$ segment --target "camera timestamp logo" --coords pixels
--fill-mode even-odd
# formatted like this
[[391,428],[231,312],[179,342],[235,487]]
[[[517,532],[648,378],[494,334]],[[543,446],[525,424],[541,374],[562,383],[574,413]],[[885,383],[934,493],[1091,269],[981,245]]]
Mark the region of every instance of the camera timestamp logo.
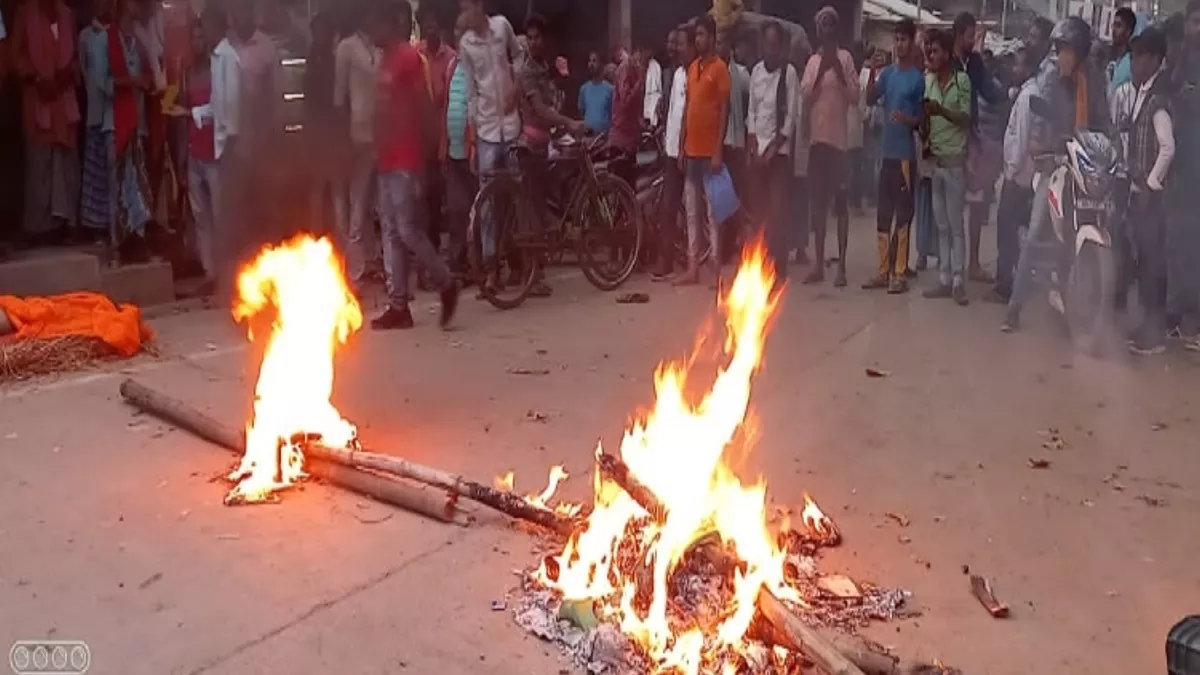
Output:
[[80,675],[87,672],[91,664],[91,656],[89,646],[84,641],[60,640],[21,640],[14,643],[10,651],[9,659],[11,668],[15,675]]

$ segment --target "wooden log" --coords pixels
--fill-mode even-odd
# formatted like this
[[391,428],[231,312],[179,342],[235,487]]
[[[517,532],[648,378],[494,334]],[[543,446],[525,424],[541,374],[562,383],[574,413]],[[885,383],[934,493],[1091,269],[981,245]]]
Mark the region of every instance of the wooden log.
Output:
[[[469,523],[467,515],[458,509],[456,496],[421,488],[370,472],[352,468],[318,457],[306,457],[305,470],[311,475],[355,493],[440,521],[464,526]],[[128,378],[120,386],[120,393],[127,402],[139,409],[239,455],[244,452],[244,432],[225,425],[183,402]]]
[[[761,589],[757,601],[758,609],[776,629],[798,645],[802,654],[828,675],[894,675],[898,672],[895,668],[895,662],[888,657],[864,650],[855,650],[851,653],[844,653],[838,644],[826,638],[806,624],[781,601],[766,589]],[[862,664],[855,661],[854,656],[858,656]],[[882,663],[879,657],[888,663]]]
[[597,463],[602,475],[608,477],[621,487],[658,522],[662,522],[665,518],[666,510],[654,493],[634,477],[625,463],[614,455],[603,453],[597,456]]
[[450,472],[418,464],[400,457],[361,450],[340,449],[316,444],[305,444],[305,456],[313,456],[350,467],[364,468],[405,477],[429,485],[447,490],[452,493],[479,503],[512,517],[535,524],[565,536],[571,534],[579,524],[573,519],[528,502],[519,495],[487,486]]
[[[772,625],[798,647],[802,654],[828,675],[867,675],[858,666],[826,639],[809,627],[768,590],[764,589],[758,594],[757,605],[760,611]],[[604,454],[598,458],[598,464],[603,475],[622,487],[636,501],[650,513],[665,514],[665,507],[650,490],[636,481],[625,464],[615,456]],[[729,553],[720,547],[710,547],[714,562],[733,565],[737,562],[729,559]]]

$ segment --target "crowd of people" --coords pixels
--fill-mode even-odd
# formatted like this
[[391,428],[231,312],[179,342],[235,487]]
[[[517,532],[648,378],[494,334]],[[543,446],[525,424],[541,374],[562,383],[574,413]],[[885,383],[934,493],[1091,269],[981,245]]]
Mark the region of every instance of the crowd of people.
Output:
[[[707,176],[727,169],[763,229],[778,268],[785,276],[788,263],[812,264],[803,284],[823,283],[827,262],[834,268],[834,286],[845,286],[850,207],[876,201],[877,272],[862,288],[907,293],[910,281],[936,260],[936,277],[922,296],[969,304],[969,282],[992,285],[984,299],[1007,306],[1001,330],[1015,332],[1034,285],[1040,245],[1022,246],[1022,238],[1037,245],[1050,236],[1050,171],[1035,171],[1035,159],[1056,151],[1075,132],[1101,133],[1114,147],[1116,185],[1109,207],[1112,242],[1119,268],[1114,309],[1125,311],[1131,290],[1137,287],[1138,320],[1128,335],[1130,350],[1143,356],[1161,353],[1169,336],[1200,352],[1200,246],[1193,209],[1200,177],[1200,129],[1196,121],[1200,57],[1200,2],[1191,2],[1186,11],[1154,27],[1126,7],[1116,11],[1109,50],[1082,19],[1073,16],[1056,24],[1036,18],[1018,53],[998,57],[984,49],[985,31],[969,12],[957,16],[951,28],[921,31],[909,20],[896,24],[892,54],[874,51],[859,59],[837,44],[838,15],[830,6],[816,12],[815,50],[809,54],[776,23],[765,23],[757,44],[726,51],[706,17],[681,28],[671,37],[673,69],[664,70],[666,152],[679,161],[657,220],[664,237],[673,237],[669,224],[680,190],[687,196],[690,263],[676,283],[697,281],[697,232],[705,224],[714,243],[724,242],[719,223],[705,220],[700,200]],[[994,277],[981,262],[980,238],[995,212],[998,259]],[[831,212],[837,226],[837,251],[826,259],[826,221]],[[671,260],[664,260],[656,279],[668,276]],[[762,60],[750,56],[761,45]]]
[[[410,264],[416,262],[418,286],[441,293],[443,324],[452,318],[466,271],[467,216],[480,184],[517,156],[522,172],[544,171],[554,134],[605,134],[614,172],[636,189],[638,144],[646,130],[660,134],[665,188],[647,227],[654,239],[653,278],[689,286],[708,276],[715,285],[734,242],[760,228],[782,279],[791,265],[810,265],[802,284],[821,284],[830,266],[835,286],[846,286],[850,219],[866,204],[876,205],[877,266],[862,287],[900,294],[935,260],[937,276],[922,295],[969,304],[969,282],[993,284],[986,299],[1007,305],[1003,329],[1016,330],[1031,292],[1035,263],[1019,232],[1033,242],[1048,231],[1047,180],[1034,181],[1033,158],[1076,129],[1101,130],[1120,142],[1124,181],[1115,201],[1114,242],[1121,264],[1118,304],[1136,284],[1143,320],[1130,338],[1137,353],[1159,353],[1170,333],[1200,349],[1200,239],[1189,215],[1200,181],[1200,130],[1193,114],[1200,105],[1200,0],[1158,27],[1125,9],[1117,11],[1108,54],[1081,19],[1035,20],[1019,52],[999,58],[984,49],[984,29],[966,12],[947,29],[921,30],[909,20],[896,24],[892,50],[848,50],[839,45],[841,16],[830,6],[815,13],[813,41],[772,20],[749,32],[721,32],[706,14],[671,30],[662,53],[649,45],[589,54],[577,96],[568,96],[570,64],[550,56],[546,20],[528,16],[520,36],[504,16],[487,14],[483,0],[460,0],[452,29],[432,7],[416,16],[406,0],[380,0],[314,16],[304,84],[304,119],[305,189],[311,196],[311,229],[329,213],[356,292],[382,279],[389,302],[372,324],[379,329],[410,328]],[[186,190],[194,245],[210,291],[230,279],[238,260],[281,233],[270,226],[272,202],[286,194],[278,183],[283,105],[280,48],[261,29],[254,2],[210,2],[200,17],[166,18],[160,0],[97,0],[93,23],[74,36],[72,15],[61,0],[24,0],[11,27],[15,71],[20,78],[27,149],[26,225],[30,232],[47,232],[71,222],[121,248],[142,238],[158,212],[166,171]],[[741,201],[736,216],[719,223],[707,197],[726,176]],[[980,237],[995,211],[998,259],[994,278],[980,261]],[[676,238],[687,237],[684,267],[677,271]],[[1037,98],[1058,112],[1046,119],[1030,109]],[[829,216],[836,224],[836,250],[826,250]],[[534,295],[550,292],[540,278]],[[676,227],[681,204],[686,227]]]

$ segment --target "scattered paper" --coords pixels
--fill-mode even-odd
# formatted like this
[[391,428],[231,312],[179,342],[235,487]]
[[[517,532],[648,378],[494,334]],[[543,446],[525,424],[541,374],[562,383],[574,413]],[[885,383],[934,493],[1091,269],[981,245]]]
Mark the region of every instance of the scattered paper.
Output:
[[875,379],[885,378],[890,376],[890,371],[883,370],[871,367],[867,367],[865,371],[867,377]]
[[650,302],[650,297],[648,294],[639,292],[633,292],[620,295],[615,299],[618,304],[646,304]]
[[1046,439],[1040,445],[1045,449],[1055,451],[1060,451],[1066,448],[1066,440],[1057,428],[1050,428],[1040,433]]
[[138,590],[144,590],[149,587],[163,578],[163,574],[160,572],[156,572],[138,585]]
[[516,367],[507,369],[507,374],[517,375],[540,376],[548,375],[551,371],[549,369],[541,368],[530,368]]
[[839,598],[843,598],[856,599],[861,597],[861,592],[856,583],[849,578],[843,575],[832,575],[823,577],[817,579],[817,585],[822,591]]
[[1028,459],[1029,468],[1038,469],[1048,469],[1051,465],[1051,461],[1044,459],[1039,459],[1032,458]]
[[896,522],[900,527],[904,528],[909,526],[910,522],[909,518],[902,514],[893,512],[886,512],[885,516]]
[[989,581],[983,577],[978,575],[972,575],[970,578],[970,586],[973,594],[994,618],[1005,618],[1009,616],[1010,612],[1009,607],[997,599],[994,594]]

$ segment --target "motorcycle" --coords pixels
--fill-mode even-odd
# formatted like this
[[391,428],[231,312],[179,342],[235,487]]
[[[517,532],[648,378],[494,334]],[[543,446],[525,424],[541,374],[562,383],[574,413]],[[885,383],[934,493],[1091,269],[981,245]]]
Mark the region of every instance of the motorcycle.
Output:
[[[1117,151],[1109,137],[1098,131],[1080,130],[1065,139],[1054,151],[1034,157],[1035,172],[1034,185],[1048,179],[1048,209],[1054,237],[1050,245],[1055,251],[1059,265],[1051,275],[1049,301],[1052,307],[1064,317],[1073,342],[1082,351],[1095,353],[1111,330],[1117,283],[1117,274],[1111,225],[1114,216],[1113,193],[1119,164]],[[1035,96],[1031,101],[1031,111],[1043,118],[1050,118],[1049,103]]]

